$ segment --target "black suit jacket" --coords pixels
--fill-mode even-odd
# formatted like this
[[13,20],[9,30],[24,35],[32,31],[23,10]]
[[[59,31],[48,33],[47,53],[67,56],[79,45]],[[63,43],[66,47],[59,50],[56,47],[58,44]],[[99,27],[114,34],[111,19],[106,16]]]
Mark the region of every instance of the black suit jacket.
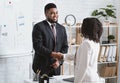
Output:
[[[50,73],[52,68],[49,66],[54,63],[55,59],[56,58],[51,57],[50,55],[53,50],[57,52],[67,53],[68,47],[67,37],[65,29],[66,28],[61,25],[57,23],[56,24],[56,35],[57,33],[56,40],[56,45],[55,43],[53,34],[51,29],[47,21],[43,20],[45,21],[40,22],[36,24],[35,25],[33,29],[32,37],[33,39],[33,47],[35,51],[35,53],[33,61],[33,69],[35,73],[36,73],[36,72],[38,69],[41,70],[41,74],[44,73]],[[57,69],[55,70],[56,69],[52,69],[56,72],[52,74],[59,75],[60,73],[60,68]]]

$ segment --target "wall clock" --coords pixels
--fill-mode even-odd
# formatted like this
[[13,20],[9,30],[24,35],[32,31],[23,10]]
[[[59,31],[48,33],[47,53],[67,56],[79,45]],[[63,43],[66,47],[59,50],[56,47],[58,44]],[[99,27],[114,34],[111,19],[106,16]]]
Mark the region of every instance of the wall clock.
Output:
[[65,23],[70,26],[71,26],[75,25],[76,21],[76,19],[74,15],[70,14],[66,16],[65,19]]

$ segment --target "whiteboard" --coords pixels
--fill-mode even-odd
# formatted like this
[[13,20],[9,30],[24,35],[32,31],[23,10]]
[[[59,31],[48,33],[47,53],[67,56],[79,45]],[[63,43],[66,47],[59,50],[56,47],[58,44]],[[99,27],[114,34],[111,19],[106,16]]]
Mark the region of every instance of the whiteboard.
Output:
[[32,6],[33,1],[32,3],[33,0],[0,0],[0,19],[1,17],[0,22],[0,56],[12,55],[10,56],[24,53],[31,53],[32,49],[32,10],[33,4]]

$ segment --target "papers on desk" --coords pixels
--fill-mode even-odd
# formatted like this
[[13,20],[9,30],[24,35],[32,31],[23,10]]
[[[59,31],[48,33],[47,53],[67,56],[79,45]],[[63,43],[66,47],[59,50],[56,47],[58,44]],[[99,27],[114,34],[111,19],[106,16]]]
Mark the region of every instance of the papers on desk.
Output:
[[74,82],[74,77],[68,77],[70,78],[65,78],[62,80],[69,82]]
[[74,75],[58,75],[60,76],[56,76],[50,77],[50,83],[71,83],[73,82],[64,81],[63,79],[74,77]]
[[[73,75],[58,75],[60,76],[56,76],[50,77],[49,82],[50,83],[74,83],[72,82],[64,81],[63,79],[74,77]],[[33,79],[27,79],[29,80],[24,80],[24,83],[38,83],[38,81],[33,81]]]
[[56,76],[50,77],[50,79],[55,79],[60,80],[66,78],[74,77],[74,75],[60,75]]

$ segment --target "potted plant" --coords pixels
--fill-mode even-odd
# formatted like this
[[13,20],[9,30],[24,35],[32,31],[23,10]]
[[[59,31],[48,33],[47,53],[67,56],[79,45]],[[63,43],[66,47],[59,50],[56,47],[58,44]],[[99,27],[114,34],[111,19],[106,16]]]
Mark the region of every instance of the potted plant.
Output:
[[104,17],[106,19],[104,20],[108,20],[109,17],[116,18],[116,14],[115,11],[116,10],[113,5],[108,5],[104,8],[101,8],[97,9],[92,12],[91,16],[97,16],[97,18]]
[[115,36],[113,35],[108,35],[108,37],[107,37],[109,42],[112,43],[115,38]]

